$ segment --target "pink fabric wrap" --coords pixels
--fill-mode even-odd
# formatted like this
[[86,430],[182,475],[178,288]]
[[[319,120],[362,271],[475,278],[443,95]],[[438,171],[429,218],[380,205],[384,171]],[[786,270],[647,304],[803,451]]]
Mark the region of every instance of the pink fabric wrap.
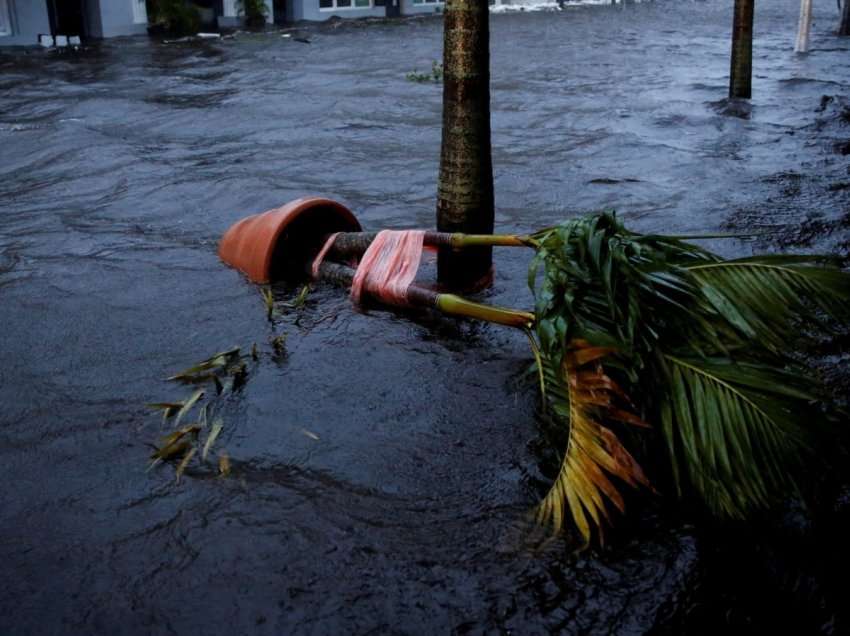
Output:
[[352,300],[356,303],[360,302],[363,290],[384,303],[401,306],[408,306],[407,291],[415,278],[421,261],[425,231],[421,230],[395,231],[385,230],[379,233],[364,254],[356,270],[351,289]]
[[311,268],[311,273],[313,280],[318,279],[319,275],[319,269],[327,253],[330,249],[339,233],[333,233],[328,238],[316,257],[313,262]]

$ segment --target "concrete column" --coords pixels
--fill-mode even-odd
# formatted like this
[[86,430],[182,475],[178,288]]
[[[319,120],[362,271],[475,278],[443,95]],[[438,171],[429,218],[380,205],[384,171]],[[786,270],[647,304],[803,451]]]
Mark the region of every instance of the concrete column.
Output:
[[812,0],[801,0],[801,4],[797,37],[795,45],[795,52],[800,53],[806,53],[809,49],[810,36],[812,21]]

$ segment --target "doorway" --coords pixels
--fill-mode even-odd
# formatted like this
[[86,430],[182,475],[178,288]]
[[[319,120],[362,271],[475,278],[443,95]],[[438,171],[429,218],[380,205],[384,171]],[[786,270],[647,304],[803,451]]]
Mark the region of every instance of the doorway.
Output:
[[287,19],[286,12],[286,0],[274,0],[273,5],[273,20],[276,25],[281,25],[285,24]]
[[84,0],[49,0],[48,4],[48,8],[52,34],[57,35],[78,36],[82,38],[87,35],[86,30],[84,5]]
[[385,0],[386,12],[386,17],[391,18],[400,17],[401,13],[401,0]]

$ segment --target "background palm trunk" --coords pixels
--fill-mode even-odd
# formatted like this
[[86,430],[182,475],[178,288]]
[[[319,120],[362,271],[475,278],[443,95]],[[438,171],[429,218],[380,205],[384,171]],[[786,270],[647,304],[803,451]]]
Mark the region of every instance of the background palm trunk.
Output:
[[813,0],[801,0],[801,4],[797,38],[795,46],[795,52],[800,53],[806,53],[809,49],[810,36],[812,21],[812,4]]
[[[489,57],[489,8],[486,0],[446,0],[444,32],[444,76],[442,141],[437,206],[437,227],[440,232],[479,234],[492,234],[494,222],[494,204],[490,128]],[[438,280],[450,288],[470,288],[490,274],[492,262],[492,247],[471,248],[460,250],[443,246],[438,255]]]
[[732,39],[732,47],[729,98],[751,99],[752,90],[752,38],[753,32],[754,0],[735,0]]
[[842,15],[840,24],[838,32],[838,35],[843,36],[850,36],[850,0],[844,0]]

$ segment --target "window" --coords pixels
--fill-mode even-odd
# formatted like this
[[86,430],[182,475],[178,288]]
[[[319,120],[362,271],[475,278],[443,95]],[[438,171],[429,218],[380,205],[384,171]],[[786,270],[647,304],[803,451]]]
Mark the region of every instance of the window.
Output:
[[444,4],[444,0],[413,0],[413,3],[418,5],[427,4]]
[[134,23],[138,24],[142,24],[147,23],[148,19],[147,14],[146,4],[146,0],[131,0],[133,8]]
[[372,8],[372,0],[319,0],[319,9],[322,10],[345,9],[349,9]]
[[0,0],[0,36],[5,36],[13,34],[12,33],[10,11],[9,12],[8,0]]

